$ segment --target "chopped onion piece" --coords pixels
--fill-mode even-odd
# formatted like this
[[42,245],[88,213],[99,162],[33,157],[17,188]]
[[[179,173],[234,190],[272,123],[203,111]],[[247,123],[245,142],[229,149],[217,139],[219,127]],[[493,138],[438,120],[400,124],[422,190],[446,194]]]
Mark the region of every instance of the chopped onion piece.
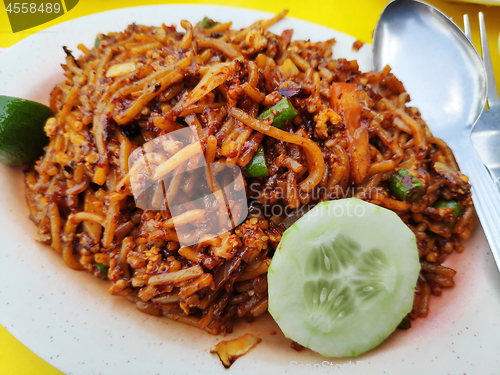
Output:
[[224,367],[228,368],[240,357],[246,354],[262,340],[248,333],[235,339],[230,340],[226,340],[219,342],[211,352],[212,354],[216,353],[219,357],[224,366]]
[[131,62],[127,62],[118,64],[112,66],[107,70],[106,77],[110,78],[111,77],[116,77],[133,71],[137,69],[136,68],[135,63]]

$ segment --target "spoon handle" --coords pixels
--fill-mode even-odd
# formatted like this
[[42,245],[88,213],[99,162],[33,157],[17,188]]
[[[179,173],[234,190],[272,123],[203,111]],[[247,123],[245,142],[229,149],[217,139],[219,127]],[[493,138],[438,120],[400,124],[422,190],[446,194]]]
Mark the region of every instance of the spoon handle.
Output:
[[498,268],[500,269],[500,193],[489,173],[470,142],[464,142],[460,151],[460,156],[463,161],[460,165],[462,172],[469,176],[472,187],[473,199],[477,213]]

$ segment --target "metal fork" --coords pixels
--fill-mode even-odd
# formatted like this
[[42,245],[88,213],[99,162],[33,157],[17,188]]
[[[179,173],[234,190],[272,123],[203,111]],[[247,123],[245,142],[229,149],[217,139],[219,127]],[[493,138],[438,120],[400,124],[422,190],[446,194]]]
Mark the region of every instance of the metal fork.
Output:
[[[484,111],[473,128],[471,134],[472,143],[484,164],[485,164],[497,186],[500,190],[500,101],[494,77],[483,13],[479,11],[479,20],[482,54],[483,64],[485,68],[487,80],[487,96],[489,109]],[[464,14],[464,30],[467,37],[472,44],[470,27],[468,15]]]
[[[473,183],[473,193],[477,198],[473,200],[493,256],[500,270],[500,233],[498,229],[500,221],[500,198],[498,194],[498,185],[500,174],[500,102],[495,83],[484,21],[484,15],[480,11],[479,16],[481,42],[482,46],[483,64],[485,69],[487,82],[487,95],[489,110],[484,110],[472,129],[471,133],[471,140],[474,148],[487,169],[479,167],[471,160],[465,160],[463,164]],[[464,15],[464,29],[466,37],[472,42],[468,15]],[[492,178],[496,182],[496,186],[492,183],[488,183],[487,170],[489,171]]]
[[[481,42],[482,46],[483,64],[486,73],[487,87],[487,96],[489,109],[483,111],[480,117],[474,125],[470,133],[473,146],[486,168],[479,167],[473,162],[475,157],[471,154],[471,160],[464,160],[463,167],[473,183],[474,204],[493,255],[500,271],[500,232],[498,228],[500,224],[500,198],[498,194],[498,184],[500,173],[500,102],[493,73],[484,21],[484,16],[480,11],[479,17]],[[464,30],[466,36],[472,44],[468,15],[464,15]],[[492,179],[488,181],[488,170]],[[495,179],[496,185],[492,183]]]

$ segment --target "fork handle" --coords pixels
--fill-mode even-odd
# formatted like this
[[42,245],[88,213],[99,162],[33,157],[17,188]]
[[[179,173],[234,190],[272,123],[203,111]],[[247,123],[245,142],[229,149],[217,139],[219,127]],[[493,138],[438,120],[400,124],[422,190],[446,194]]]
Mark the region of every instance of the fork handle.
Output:
[[472,187],[473,200],[477,213],[498,268],[500,269],[500,193],[488,171],[477,153],[473,148],[469,140],[468,142],[462,142],[460,154],[463,162],[459,162],[462,172],[469,176]]

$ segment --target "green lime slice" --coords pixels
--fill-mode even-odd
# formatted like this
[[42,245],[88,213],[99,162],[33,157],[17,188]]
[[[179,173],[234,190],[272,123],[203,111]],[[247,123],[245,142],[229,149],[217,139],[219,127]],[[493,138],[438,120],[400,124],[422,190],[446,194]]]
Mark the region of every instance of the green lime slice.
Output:
[[0,95],[0,162],[10,165],[17,166],[34,163],[42,154],[44,145],[47,145],[49,140],[44,131],[44,126],[47,120],[53,116],[51,109],[44,105],[36,102],[18,98]]
[[412,309],[415,287],[420,269],[420,265],[415,235],[395,213],[384,208],[352,198],[320,203],[301,218],[285,232],[272,260],[268,274],[269,310],[286,337],[327,357],[356,356],[378,345],[389,336]]

